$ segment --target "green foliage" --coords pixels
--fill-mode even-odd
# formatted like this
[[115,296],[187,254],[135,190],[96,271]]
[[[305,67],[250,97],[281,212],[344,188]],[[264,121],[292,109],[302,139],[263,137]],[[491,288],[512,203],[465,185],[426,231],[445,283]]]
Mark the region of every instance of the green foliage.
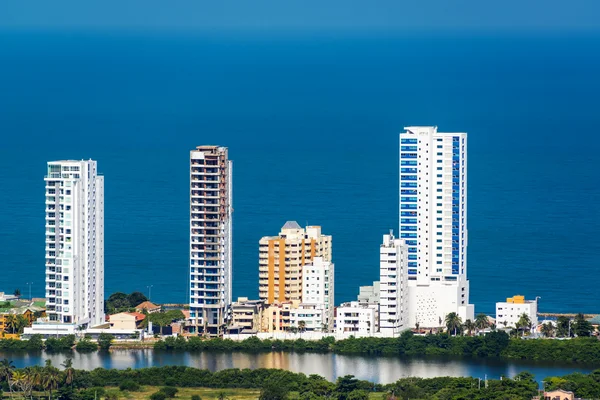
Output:
[[586,320],[583,314],[580,313],[576,315],[573,326],[574,332],[578,337],[587,337],[591,336],[594,328],[590,322]]
[[167,396],[161,391],[157,391],[150,396],[150,400],[166,400]]
[[[454,377],[424,378],[404,378],[388,385],[381,385],[357,379],[353,376],[340,377],[334,384],[317,375],[306,375],[278,369],[233,369],[214,372],[183,366],[171,366],[120,370],[99,368],[91,371],[73,370],[73,380],[71,384],[67,384],[67,368],[61,372],[48,363],[45,367],[33,367],[17,370],[6,360],[0,362],[0,381],[5,375],[18,373],[53,377],[44,381],[42,390],[54,391],[49,396],[63,400],[90,400],[103,397],[110,400],[116,400],[121,392],[103,387],[118,387],[124,391],[133,391],[141,385],[165,386],[150,397],[154,400],[164,400],[175,397],[179,387],[200,387],[228,389],[241,388],[261,389],[260,399],[265,400],[287,399],[290,392],[299,392],[299,400],[367,400],[370,393],[378,392],[381,399],[525,399],[530,400],[537,392],[537,385],[532,374],[523,371],[512,379],[488,380],[487,387],[476,378]],[[600,398],[600,369],[588,374],[575,373],[562,377],[549,377],[545,382],[547,389],[561,389],[574,391],[577,398]],[[223,400],[228,398],[223,390],[217,398]],[[201,400],[198,396],[191,400]]]
[[144,294],[140,292],[133,292],[129,295],[121,292],[117,292],[110,295],[108,299],[105,302],[105,312],[109,314],[115,314],[113,313],[128,311],[135,308],[135,307],[143,302],[148,300]]
[[45,343],[46,350],[50,352],[54,352],[68,350],[72,349],[75,344],[75,335],[67,335],[60,338],[48,338]]
[[106,351],[110,349],[113,340],[113,336],[107,333],[101,333],[98,338],[97,343],[98,341],[98,347],[102,350]]
[[139,391],[141,386],[136,382],[132,380],[126,380],[122,382],[121,382],[118,388],[122,391]]
[[92,352],[98,350],[98,345],[87,338],[84,339],[79,341],[76,346],[76,350],[79,352]]
[[192,395],[191,398],[191,400],[202,400],[200,396],[198,395]]
[[168,386],[161,388],[159,391],[165,394],[166,398],[174,398],[178,392],[178,389],[175,387],[169,386]]
[[171,324],[174,321],[181,320],[185,318],[184,314],[179,310],[169,310],[171,311],[151,313],[146,318],[146,319],[161,328],[161,334],[162,332],[162,328],[166,326]]

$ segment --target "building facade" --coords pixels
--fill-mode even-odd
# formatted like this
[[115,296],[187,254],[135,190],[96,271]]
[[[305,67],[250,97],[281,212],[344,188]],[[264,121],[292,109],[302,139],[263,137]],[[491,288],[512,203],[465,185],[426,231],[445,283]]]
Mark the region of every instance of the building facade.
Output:
[[520,295],[516,295],[506,299],[506,302],[496,302],[496,324],[498,328],[508,327],[511,328],[515,328],[522,315],[526,314],[529,318],[534,329],[538,324],[538,319],[537,315],[538,309],[537,304],[537,300],[525,300],[525,297]]
[[302,270],[304,265],[313,261],[315,257],[321,257],[324,262],[331,262],[331,236],[322,234],[320,226],[309,226],[303,229],[294,221],[288,221],[282,228],[279,236],[264,237],[259,240],[259,298],[263,300],[268,304],[273,304],[277,302],[295,301],[302,302]]
[[390,336],[394,336],[408,328],[408,303],[407,299],[408,295],[407,274],[406,270],[408,259],[408,252],[404,241],[400,239],[396,239],[391,231],[390,234],[383,236],[383,242],[380,248],[380,285],[379,318],[379,329],[381,333]]
[[191,326],[190,332],[195,333],[220,334],[227,317],[227,310],[232,300],[232,162],[228,157],[228,148],[216,146],[200,146],[190,152],[190,318],[188,322]]
[[231,309],[232,310],[230,327],[234,327],[242,333],[257,332],[261,330],[261,321],[264,305],[264,301],[260,300],[250,300],[245,297],[240,297],[237,301],[232,304]]
[[359,286],[359,293],[357,297],[357,301],[361,303],[370,303],[379,304],[380,300],[380,281],[374,281],[372,286]]
[[346,303],[342,303],[336,310],[335,325],[335,332],[339,334],[359,334],[369,336],[378,331],[379,320],[378,311],[379,306],[376,304],[361,303],[354,301]]
[[45,180],[45,250],[47,315],[50,323],[62,323],[90,327],[104,323],[104,177],[98,174],[97,161],[79,161],[68,160],[48,162]]
[[[290,323],[291,327],[296,328],[300,331],[313,331],[328,332],[332,330],[329,327],[327,317],[328,311],[322,303],[316,304],[306,304],[302,303],[295,308],[290,308]],[[333,317],[331,321],[331,326],[333,326]]]
[[323,260],[323,257],[315,257],[311,262],[304,265],[302,271],[302,302],[304,306],[313,305],[322,310],[324,322],[321,322],[327,326],[327,331],[333,330],[334,320],[334,264]]
[[299,302],[295,301],[294,302],[288,301],[290,302],[284,302],[267,305],[262,313],[261,330],[263,332],[285,332],[290,331],[291,326],[291,311],[299,306]]
[[455,312],[464,320],[474,318],[473,306],[469,304],[469,284],[467,274],[467,133],[438,133],[437,127],[426,126],[406,127],[400,137],[400,238],[406,241],[408,250],[409,326],[419,323],[423,327],[441,327],[447,314]]

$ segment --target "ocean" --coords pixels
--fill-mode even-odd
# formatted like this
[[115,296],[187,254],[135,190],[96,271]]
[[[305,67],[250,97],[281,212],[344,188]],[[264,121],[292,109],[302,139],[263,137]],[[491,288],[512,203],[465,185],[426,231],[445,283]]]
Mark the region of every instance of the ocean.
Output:
[[41,32],[1,31],[0,40],[0,228],[0,291],[19,289],[27,296],[30,281],[33,295],[44,297],[44,178],[47,160],[96,158],[106,181],[105,231],[106,293],[152,290],[152,300],[159,302],[188,302],[188,150],[205,143],[227,146],[234,163],[234,296],[258,296],[258,241],[261,236],[276,235],[287,219],[320,226],[333,237],[336,303],[355,298],[359,287],[378,278],[378,247],[385,233],[398,229],[398,134],[407,125],[437,125],[441,131],[468,131],[468,274],[476,312],[494,313],[494,303],[515,294],[540,297],[541,312],[599,312],[600,194],[600,73],[600,34],[456,32],[420,32],[388,34],[212,33]]

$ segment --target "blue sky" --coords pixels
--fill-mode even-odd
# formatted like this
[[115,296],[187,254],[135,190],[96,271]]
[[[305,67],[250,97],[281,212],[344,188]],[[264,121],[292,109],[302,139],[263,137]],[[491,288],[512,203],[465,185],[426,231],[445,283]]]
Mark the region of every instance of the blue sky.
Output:
[[0,29],[12,29],[167,30],[237,30],[348,31],[394,31],[410,29],[475,29],[498,30],[597,30],[600,26],[597,19],[600,14],[600,0],[506,0],[500,1],[478,0],[328,0],[324,1],[274,0],[207,1],[201,0],[107,0],[101,1],[73,0],[0,0]]

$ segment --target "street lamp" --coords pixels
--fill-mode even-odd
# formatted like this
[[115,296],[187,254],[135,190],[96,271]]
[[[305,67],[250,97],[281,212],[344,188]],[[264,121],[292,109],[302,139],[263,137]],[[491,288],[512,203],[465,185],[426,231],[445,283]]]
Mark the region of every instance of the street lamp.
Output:
[[30,302],[32,301],[31,288],[31,287],[33,283],[34,282],[28,282],[26,283],[29,287],[29,298]]
[[147,288],[149,293],[148,298],[149,302],[151,299],[151,290],[153,286],[154,285],[148,285]]

